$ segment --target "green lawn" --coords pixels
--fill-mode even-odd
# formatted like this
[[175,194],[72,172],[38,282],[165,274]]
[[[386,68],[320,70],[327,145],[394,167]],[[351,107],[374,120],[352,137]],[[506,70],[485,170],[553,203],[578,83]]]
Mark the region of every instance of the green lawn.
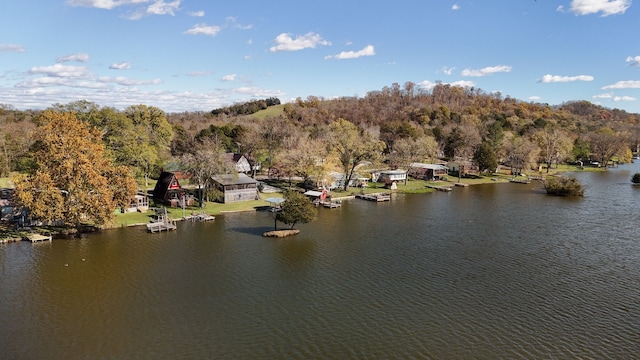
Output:
[[0,178],[0,188],[11,188],[12,186],[11,181],[10,183],[9,178]]
[[[211,202],[207,202],[203,208],[196,207],[188,207],[183,210],[182,208],[167,208],[170,219],[179,219],[192,214],[199,214],[204,213],[215,216],[225,212],[253,211],[260,207],[269,206],[268,202],[264,200],[249,201],[226,204]],[[151,209],[145,213],[137,213],[116,214],[115,218],[116,226],[128,226],[136,224],[145,224],[149,222],[155,214]],[[261,194],[262,199],[273,197],[283,197],[279,192],[274,194]]]
[[281,105],[277,105],[268,107],[267,109],[261,110],[251,115],[254,117],[259,119],[263,119],[269,116],[277,116],[282,114],[283,112],[284,106],[282,103]]

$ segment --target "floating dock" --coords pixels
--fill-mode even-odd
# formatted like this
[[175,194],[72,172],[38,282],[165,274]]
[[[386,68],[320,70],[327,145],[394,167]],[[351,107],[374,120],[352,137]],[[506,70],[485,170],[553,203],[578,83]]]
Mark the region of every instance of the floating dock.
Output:
[[369,194],[360,194],[356,195],[356,198],[362,199],[370,201],[382,202],[386,201],[390,201],[390,194],[388,193],[371,193]]
[[159,221],[147,224],[147,227],[148,231],[153,233],[156,232],[175,230],[177,229],[175,222],[171,221]]
[[439,191],[443,191],[447,192],[452,191],[452,187],[448,186],[429,185],[425,185],[429,188],[431,188]]
[[320,204],[326,208],[339,208],[341,207],[341,203],[340,202],[330,201],[324,201],[320,203]]
[[183,218],[184,220],[197,221],[205,222],[206,221],[211,221],[215,219],[215,217],[211,215],[205,214],[196,214],[194,215],[190,215],[186,216]]
[[175,220],[170,220],[167,212],[165,207],[163,212],[156,211],[158,215],[158,219],[157,220],[147,224],[147,230],[152,233],[157,232],[173,230],[176,230],[177,228]]
[[35,233],[32,233],[25,236],[25,240],[32,242],[32,243],[44,241],[50,241],[52,240],[52,236],[50,235],[43,235]]

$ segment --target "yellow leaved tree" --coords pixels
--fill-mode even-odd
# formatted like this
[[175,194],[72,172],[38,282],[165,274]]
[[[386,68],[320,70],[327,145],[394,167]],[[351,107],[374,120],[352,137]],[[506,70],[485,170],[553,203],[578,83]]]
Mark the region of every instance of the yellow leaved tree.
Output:
[[32,217],[46,222],[53,221],[62,221],[67,227],[78,227],[84,223],[90,223],[100,227],[112,221],[115,208],[126,206],[136,193],[137,185],[128,167],[115,167],[106,156],[100,133],[77,119],[74,113],[48,110],[43,113],[33,134],[34,146],[34,157],[38,167],[31,174],[14,177],[16,196],[21,204],[29,209]]

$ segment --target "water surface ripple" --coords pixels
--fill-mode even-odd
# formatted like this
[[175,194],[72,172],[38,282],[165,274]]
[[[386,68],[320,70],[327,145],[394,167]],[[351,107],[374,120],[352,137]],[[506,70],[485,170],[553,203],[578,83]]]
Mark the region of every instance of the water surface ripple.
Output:
[[490,184],[425,195],[395,195],[390,203],[377,204],[359,200],[346,201],[341,209],[320,209],[317,222],[300,226],[300,236],[277,240],[260,237],[274,222],[267,212],[224,214],[211,223],[180,223],[177,232],[150,234],[139,228],[118,229],[74,240],[56,240],[47,244],[14,243],[0,246],[0,359],[132,358],[299,359],[328,359],[559,358],[632,358],[640,355],[640,188],[631,187],[629,180],[640,167],[637,163],[602,173],[574,173],[588,187],[584,199],[546,197],[538,184]]

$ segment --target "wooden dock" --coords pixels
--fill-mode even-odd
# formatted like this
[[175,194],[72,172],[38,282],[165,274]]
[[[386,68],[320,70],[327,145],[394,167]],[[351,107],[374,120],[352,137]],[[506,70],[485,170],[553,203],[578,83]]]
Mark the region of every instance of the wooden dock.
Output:
[[157,211],[158,216],[157,220],[147,224],[147,230],[152,233],[157,232],[173,230],[176,230],[177,228],[175,220],[170,220],[167,211],[164,207],[163,212]]
[[160,221],[149,223],[148,222],[147,227],[148,231],[152,233],[157,232],[173,230],[177,229],[175,222],[166,220],[168,221]]
[[341,203],[340,202],[332,201],[322,201],[321,204],[323,207],[328,208],[339,208],[341,207]]
[[206,214],[202,213],[204,214],[197,214],[185,216],[183,218],[184,220],[197,221],[205,222],[207,221],[211,221],[215,219],[215,217],[211,215]]
[[452,187],[448,186],[429,185],[425,185],[428,187],[434,189],[438,191],[443,191],[447,192],[452,191]]
[[32,242],[32,243],[44,241],[50,241],[52,240],[52,236],[50,235],[43,235],[35,233],[32,233],[25,236],[25,240]]
[[370,201],[382,202],[386,201],[390,201],[390,194],[388,193],[371,193],[369,194],[360,194],[356,195],[356,198],[362,199]]

